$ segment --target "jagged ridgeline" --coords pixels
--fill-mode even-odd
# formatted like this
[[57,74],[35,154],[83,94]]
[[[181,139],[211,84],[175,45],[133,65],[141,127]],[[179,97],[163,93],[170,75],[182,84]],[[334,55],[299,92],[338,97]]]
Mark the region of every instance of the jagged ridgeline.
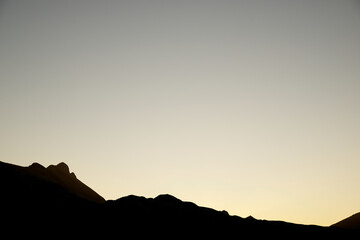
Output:
[[[231,216],[227,212],[199,206],[191,202],[185,202],[173,196],[166,194],[162,194],[154,198],[148,198],[132,195],[113,200],[106,201],[101,196],[79,180],[74,173],[70,172],[69,167],[64,163],[44,167],[36,162],[28,167],[23,167],[7,163],[0,162],[0,180],[1,196],[0,200],[2,228],[11,238],[24,237],[38,237],[48,238],[47,232],[56,233],[56,237],[66,237],[73,236],[90,238],[95,236],[117,238],[127,237],[136,238],[150,237],[165,238],[181,238],[228,237],[236,238],[253,237],[272,237],[288,239],[294,237],[300,237],[308,239],[328,237],[348,238],[359,235],[360,224],[355,221],[350,224],[352,229],[347,229],[341,224],[329,227],[296,224],[279,221],[258,220],[252,217],[243,218],[238,216]],[[358,219],[355,215],[352,219]],[[346,220],[347,226],[350,220]]]

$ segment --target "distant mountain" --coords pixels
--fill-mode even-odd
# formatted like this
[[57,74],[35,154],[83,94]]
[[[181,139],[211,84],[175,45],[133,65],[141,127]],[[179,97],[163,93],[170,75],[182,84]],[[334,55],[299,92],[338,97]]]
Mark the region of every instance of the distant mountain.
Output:
[[182,201],[173,196],[165,194],[152,198],[131,195],[114,200],[105,201],[101,196],[77,179],[74,173],[70,173],[69,168],[64,162],[46,168],[36,162],[28,167],[22,167],[11,164],[0,162],[0,198],[1,228],[6,236],[13,238],[27,237],[49,238],[48,232],[53,233],[49,237],[64,238],[82,238],[98,237],[102,239],[107,238],[127,238],[136,239],[145,237],[150,238],[170,239],[179,237],[188,239],[199,238],[241,238],[248,237],[257,238],[261,237],[292,238],[302,238],[311,239],[327,237],[338,237],[342,239],[356,235],[360,236],[360,231],[343,229],[338,227],[324,227],[289,223],[281,221],[274,221],[258,220],[252,217],[243,218],[229,215],[226,211],[221,211],[199,206],[194,203]]
[[347,229],[355,229],[360,230],[360,212],[359,212],[345,219],[338,222],[331,226]]

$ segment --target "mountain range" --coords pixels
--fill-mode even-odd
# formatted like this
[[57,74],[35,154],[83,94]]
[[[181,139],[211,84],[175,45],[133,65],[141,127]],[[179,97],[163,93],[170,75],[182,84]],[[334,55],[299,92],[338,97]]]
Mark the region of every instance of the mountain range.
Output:
[[218,211],[210,208],[198,206],[194,203],[183,201],[173,196],[166,194],[162,194],[154,198],[148,198],[133,195],[122,197],[116,200],[106,200],[93,190],[78,179],[75,174],[70,172],[69,167],[64,163],[45,167],[37,163],[24,167],[2,162],[0,162],[0,184],[1,196],[0,200],[1,216],[1,228],[13,238],[26,236],[40,238],[63,237],[70,238],[81,237],[122,238],[126,236],[130,238],[150,237],[163,238],[203,238],[207,237],[238,238],[250,237],[255,238],[263,237],[288,238],[304,238],[333,237],[348,238],[360,235],[360,212],[329,227],[297,224],[280,221],[259,220],[252,217],[244,218],[230,215],[225,211]]

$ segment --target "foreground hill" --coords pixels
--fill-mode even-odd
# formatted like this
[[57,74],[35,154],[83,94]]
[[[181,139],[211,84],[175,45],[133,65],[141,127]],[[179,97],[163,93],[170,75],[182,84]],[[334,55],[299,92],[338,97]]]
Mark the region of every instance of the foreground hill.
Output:
[[166,238],[182,238],[227,237],[239,238],[248,237],[305,238],[332,237],[336,236],[343,239],[354,235],[358,235],[359,231],[342,229],[337,227],[323,227],[312,225],[295,224],[279,221],[257,220],[251,217],[245,218],[230,215],[226,212],[198,206],[191,202],[184,202],[171,195],[164,194],[154,198],[148,198],[132,195],[112,201],[106,201],[98,194],[76,178],[75,174],[70,173],[68,166],[64,163],[50,166],[46,168],[37,163],[27,167],[22,167],[6,163],[0,162],[0,210],[2,214],[2,229],[7,230],[13,239],[22,236],[42,238],[49,238],[49,231],[57,237],[102,237],[121,238],[125,236],[133,238],[147,237]]
[[360,212],[358,213],[357,213],[331,226],[347,229],[355,229],[360,230]]

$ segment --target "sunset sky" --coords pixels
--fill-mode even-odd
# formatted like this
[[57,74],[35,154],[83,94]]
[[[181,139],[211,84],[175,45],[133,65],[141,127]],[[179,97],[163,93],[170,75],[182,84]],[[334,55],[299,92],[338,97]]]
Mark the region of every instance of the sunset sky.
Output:
[[45,166],[65,161],[81,180],[108,200],[131,194],[153,197],[163,193],[169,193],[181,199],[241,216],[308,224],[329,225],[360,211],[360,2],[355,0],[259,0],[235,1],[218,0],[107,1],[1,0],[0,5],[0,161],[26,166],[36,161]]

